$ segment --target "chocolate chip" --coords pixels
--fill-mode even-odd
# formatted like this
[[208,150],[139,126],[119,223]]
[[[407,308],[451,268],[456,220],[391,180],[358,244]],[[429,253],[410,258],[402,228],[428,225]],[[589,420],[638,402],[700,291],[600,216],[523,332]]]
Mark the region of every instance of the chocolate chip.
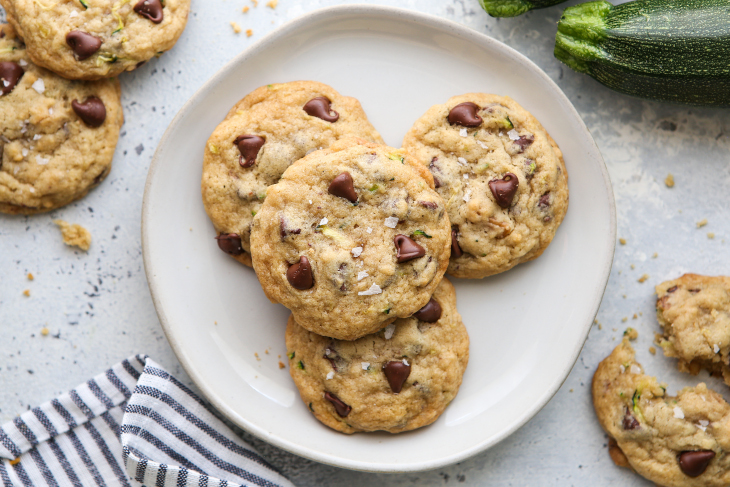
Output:
[[10,93],[15,87],[24,74],[24,71],[20,65],[14,62],[8,61],[0,62],[0,92],[4,95]]
[[247,168],[253,166],[256,160],[258,154],[261,148],[265,143],[265,138],[255,135],[240,135],[235,139],[234,144],[238,147],[240,152],[239,163],[243,168]]
[[439,303],[435,300],[432,297],[427,304],[417,312],[413,316],[422,321],[426,322],[431,323],[435,322],[439,320],[442,314],[442,309]]
[[280,218],[280,235],[282,240],[289,235],[298,235],[302,232],[300,228],[293,229],[289,227],[288,219],[282,215]]
[[245,252],[242,247],[241,238],[238,234],[234,233],[227,234],[223,233],[215,237],[217,241],[219,248],[226,253],[233,255],[240,255]]
[[326,391],[324,394],[325,399],[331,403],[334,407],[337,413],[341,417],[347,417],[351,411],[352,408],[346,404],[335,395]]
[[631,413],[627,406],[625,409],[625,414],[623,419],[622,424],[624,430],[634,430],[640,428],[640,424],[637,420]]
[[76,30],[69,32],[66,36],[66,42],[76,55],[79,61],[85,60],[98,51],[102,44],[102,40],[99,38],[83,31]]
[[514,141],[514,144],[520,147],[520,153],[522,152],[534,142],[534,136],[532,135],[528,135],[524,136],[519,136],[519,138],[518,139]]
[[383,369],[384,373],[393,392],[397,394],[401,392],[403,386],[410,374],[411,366],[406,364],[401,361],[390,361],[383,365]]
[[511,204],[514,197],[518,189],[519,181],[516,175],[512,173],[506,173],[502,179],[496,179],[489,182],[489,187],[498,205],[503,208],[508,208]]
[[667,288],[667,293],[671,293],[675,292],[678,288],[678,286],[676,285],[672,287],[668,289]]
[[394,242],[397,250],[396,255],[398,263],[402,263],[421,257],[425,255],[425,249],[409,237],[399,234],[394,237]]
[[[438,157],[433,157],[429,166],[429,169],[433,175],[434,171],[441,173],[439,172],[441,172],[439,168],[434,164],[438,161]],[[441,183],[439,179],[434,175],[433,178],[434,178],[434,182],[435,188],[437,188],[441,187]]]
[[299,262],[290,266],[287,271],[287,278],[290,284],[295,288],[301,290],[306,290],[312,288],[314,284],[313,276],[311,266],[307,257],[301,255]]
[[700,289],[689,289],[688,291],[692,294],[696,294],[700,292]]
[[328,192],[333,195],[344,198],[355,204],[358,198],[354,188],[353,180],[349,172],[343,172],[334,178],[328,188]]
[[104,123],[106,116],[106,111],[105,106],[102,100],[95,96],[92,96],[87,98],[84,102],[80,103],[76,100],[72,100],[72,107],[75,112],[87,126],[94,127],[99,127]]
[[458,105],[451,109],[448,116],[448,120],[451,125],[461,125],[467,127],[477,127],[481,125],[483,121],[481,117],[477,114],[479,107],[474,103],[470,102],[466,102]]
[[427,208],[434,210],[438,208],[438,204],[434,202],[426,201],[419,201],[419,204]]
[[547,192],[540,197],[539,201],[538,206],[542,208],[545,208],[550,206],[550,194],[551,193]]
[[457,258],[462,256],[463,252],[460,247],[458,241],[458,234],[456,230],[452,230],[451,235],[452,244],[451,245],[451,256]]
[[335,111],[331,109],[331,101],[324,96],[314,98],[306,103],[303,108],[308,115],[313,116],[332,123],[336,122],[339,118],[339,114]]
[[689,477],[697,477],[704,473],[711,460],[716,456],[715,452],[710,450],[701,450],[697,451],[684,451],[679,454],[679,465],[681,470]]
[[156,24],[162,23],[163,17],[163,7],[160,0],[140,0],[133,9],[137,13],[142,16],[147,18]]

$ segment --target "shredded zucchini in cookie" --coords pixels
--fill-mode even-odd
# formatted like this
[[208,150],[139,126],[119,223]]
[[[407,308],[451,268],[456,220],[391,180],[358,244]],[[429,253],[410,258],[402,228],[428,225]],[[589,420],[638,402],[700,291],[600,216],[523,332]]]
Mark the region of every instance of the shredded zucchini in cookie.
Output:
[[118,23],[118,27],[113,32],[113,34],[119,32],[123,29],[125,25],[123,20],[121,16],[118,12],[124,5],[130,2],[130,0],[119,0],[112,8],[112,15],[116,18]]

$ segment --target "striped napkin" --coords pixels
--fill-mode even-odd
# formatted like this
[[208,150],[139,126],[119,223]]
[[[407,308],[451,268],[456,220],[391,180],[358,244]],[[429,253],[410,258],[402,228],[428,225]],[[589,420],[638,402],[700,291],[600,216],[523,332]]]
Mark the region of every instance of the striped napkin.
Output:
[[148,357],[139,355],[125,360],[66,394],[26,412],[0,428],[0,483],[5,487],[119,487],[157,486],[162,487],[235,487],[239,486],[294,487],[291,483],[212,413],[212,408],[192,391]]

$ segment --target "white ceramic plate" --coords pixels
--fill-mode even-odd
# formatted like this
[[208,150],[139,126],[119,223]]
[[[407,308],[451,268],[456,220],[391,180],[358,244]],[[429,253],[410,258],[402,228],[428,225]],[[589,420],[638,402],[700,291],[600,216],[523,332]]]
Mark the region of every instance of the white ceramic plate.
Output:
[[[143,209],[143,249],[147,275],[157,312],[169,340],[183,366],[211,403],[240,427],[277,446],[316,461],[352,469],[387,472],[417,471],[457,462],[495,445],[534,416],[558,390],[577,358],[599,306],[609,274],[615,243],[615,212],[612,188],[600,154],[577,112],[558,87],[531,61],[503,44],[453,22],[405,10],[370,6],[342,6],[315,11],[283,26],[235,58],[199,90],[174,119],[160,143],[149,171]],[[326,82],[341,93],[358,98],[388,144],[398,147],[409,126],[432,105],[445,102],[450,96],[475,91],[510,95],[538,118],[563,149],[569,174],[570,209],[551,246],[538,260],[497,276],[481,280],[456,280],[458,306],[471,337],[470,361],[460,392],[438,421],[426,428],[393,436],[386,433],[343,435],[318,423],[300,400],[287,370],[278,369],[279,360],[287,364],[283,339],[288,310],[267,301],[252,271],[236,263],[218,249],[199,195],[202,159],[206,139],[234,103],[259,85],[302,79]]]

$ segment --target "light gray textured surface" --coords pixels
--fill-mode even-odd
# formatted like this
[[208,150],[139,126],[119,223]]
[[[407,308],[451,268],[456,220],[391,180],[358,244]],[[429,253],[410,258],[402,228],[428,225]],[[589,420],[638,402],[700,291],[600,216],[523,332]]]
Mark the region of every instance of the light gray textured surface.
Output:
[[[612,464],[606,452],[606,439],[594,417],[590,401],[590,378],[598,362],[612,350],[628,325],[641,333],[635,344],[640,360],[649,372],[670,383],[670,392],[703,379],[725,394],[726,386],[702,374],[699,379],[677,373],[672,360],[647,353],[658,327],[654,315],[653,285],[686,272],[730,275],[730,204],[730,110],[689,108],[636,100],[609,91],[587,77],[572,72],[553,58],[552,49],[557,21],[564,5],[530,13],[517,19],[494,20],[481,11],[476,0],[395,0],[369,2],[416,9],[460,22],[508,44],[534,60],[565,91],[586,122],[604,156],[613,181],[618,213],[618,234],[628,242],[618,246],[609,284],[597,319],[603,327],[594,326],[576,366],[554,399],[526,426],[490,451],[445,469],[406,475],[379,475],[345,471],[304,460],[251,439],[298,486],[495,485],[567,486],[600,485],[648,486],[653,485]],[[74,386],[133,353],[147,353],[182,379],[186,379],[160,328],[146,284],[140,246],[140,216],[144,183],[154,148],[173,116],[198,87],[239,51],[286,21],[314,8],[349,2],[330,0],[280,0],[276,10],[244,0],[193,0],[189,25],[174,50],[122,78],[125,122],[110,177],[84,200],[49,214],[30,217],[0,216],[0,423]],[[94,240],[88,254],[63,246],[54,218],[82,224],[91,231]],[[251,38],[232,32],[231,20],[254,32]],[[675,176],[676,186],[668,189],[663,181],[669,172]],[[709,223],[698,230],[696,223],[705,218]],[[40,336],[44,325],[50,329],[50,336]],[[240,11],[245,4],[252,8],[246,15]],[[645,283],[637,282],[644,273],[650,277]]]

